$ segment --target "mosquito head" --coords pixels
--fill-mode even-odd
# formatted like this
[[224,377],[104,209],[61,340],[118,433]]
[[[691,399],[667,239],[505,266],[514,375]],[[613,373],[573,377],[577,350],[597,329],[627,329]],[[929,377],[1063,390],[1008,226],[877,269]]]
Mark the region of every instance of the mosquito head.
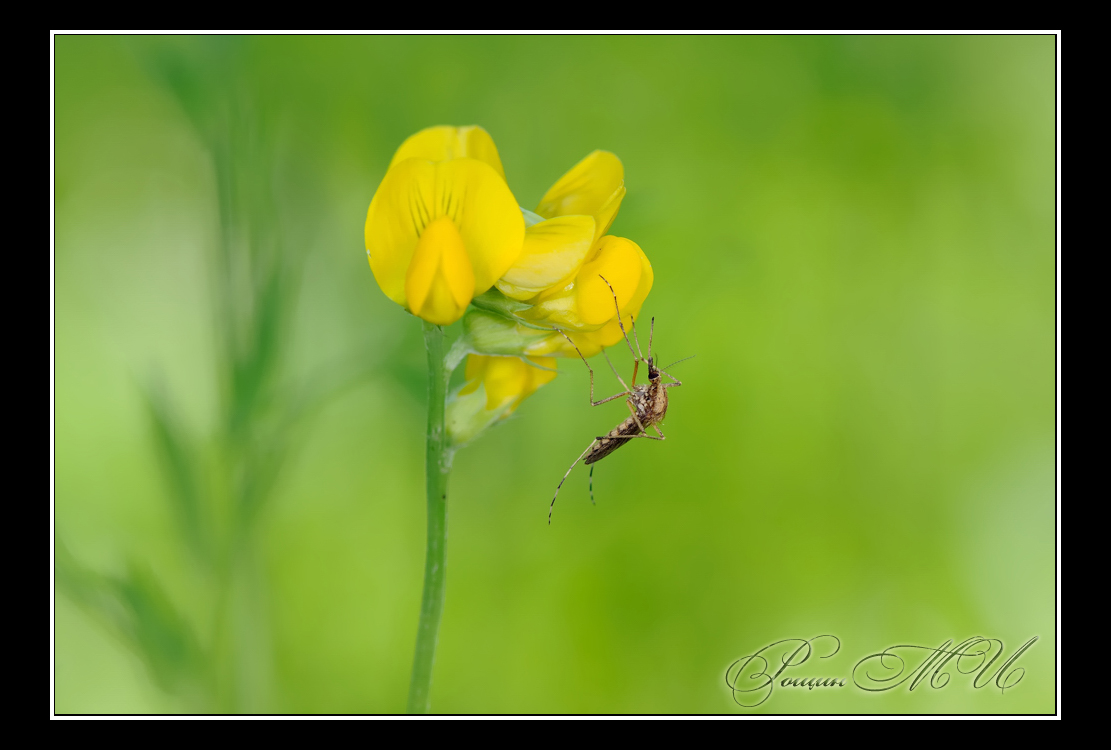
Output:
[[650,382],[657,382],[660,378],[660,372],[655,365],[653,357],[648,357],[646,361],[648,366],[648,375]]

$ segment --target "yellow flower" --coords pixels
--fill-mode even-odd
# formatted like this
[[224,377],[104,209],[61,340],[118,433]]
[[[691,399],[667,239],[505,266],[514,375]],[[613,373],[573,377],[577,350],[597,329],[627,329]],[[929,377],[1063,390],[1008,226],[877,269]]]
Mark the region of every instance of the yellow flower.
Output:
[[513,413],[527,397],[556,377],[556,361],[549,357],[529,358],[528,362],[517,357],[472,355],[468,357],[465,371],[466,383],[450,401],[447,408],[447,425],[449,438],[456,448],[468,443],[489,426]]
[[[525,321],[569,331],[588,357],[622,338],[617,319],[619,307],[627,326],[635,319],[654,282],[651,265],[639,245],[627,239],[605,235],[616,215],[625,194],[623,164],[613,153],[595,150],[558,180],[541,200],[535,213],[544,220],[527,227],[522,254],[496,285],[504,295],[532,306],[516,314]],[[528,353],[575,356],[574,351],[559,334],[530,343]]]
[[547,290],[561,288],[569,284],[614,220],[625,192],[623,165],[613,153],[598,150],[588,155],[555,183],[542,198],[533,217],[536,222],[527,228],[523,251],[511,268],[497,283],[498,290],[512,299],[523,301],[531,300]]
[[522,252],[510,269],[496,282],[497,289],[510,298],[521,301],[531,300],[551,288],[557,288],[569,282],[574,273],[584,262],[592,247],[595,229],[595,219],[587,215],[573,215],[552,218],[526,227]]
[[517,203],[505,182],[502,167],[492,140],[484,130],[473,126],[465,128],[438,127],[424,130],[407,139],[399,148],[368,209],[365,238],[369,262],[378,283],[388,297],[422,319],[445,326],[461,318],[472,298],[488,290],[512,265],[522,251],[525,224]]
[[562,287],[555,287],[539,295],[530,308],[519,313],[523,319],[582,332],[599,330],[612,320],[615,324],[619,308],[623,318],[630,316],[635,319],[652,286],[654,275],[648,259],[637,244],[625,238],[607,235],[597,242],[571,282]]
[[489,356],[470,354],[465,369],[466,384],[459,393],[465,395],[476,392],[481,385],[485,392],[485,409],[489,412],[507,408],[506,414],[511,413],[529,396],[556,377],[556,361],[550,357],[530,358],[531,364],[517,357]]

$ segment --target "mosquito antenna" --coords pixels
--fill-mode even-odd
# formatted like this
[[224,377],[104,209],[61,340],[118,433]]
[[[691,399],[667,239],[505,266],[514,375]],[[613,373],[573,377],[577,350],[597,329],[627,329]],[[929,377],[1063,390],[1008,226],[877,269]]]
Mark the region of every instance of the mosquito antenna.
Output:
[[616,293],[612,285],[603,276],[598,275],[609,288],[613,297],[615,303],[615,307],[617,311],[617,318],[623,335],[633,357],[637,359],[637,352],[634,351],[632,343],[629,338],[624,326]]
[[666,366],[666,368],[657,368],[660,369],[668,369],[673,366],[677,364],[688,360],[693,358],[698,355],[690,355],[674,362]]

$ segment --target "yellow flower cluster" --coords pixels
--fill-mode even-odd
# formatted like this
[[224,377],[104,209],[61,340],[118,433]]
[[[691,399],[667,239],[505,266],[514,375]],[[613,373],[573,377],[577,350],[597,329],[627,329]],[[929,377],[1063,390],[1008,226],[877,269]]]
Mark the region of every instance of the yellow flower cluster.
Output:
[[[364,237],[371,269],[384,294],[413,314],[436,325],[448,325],[464,317],[471,357],[467,365],[467,385],[458,396],[470,396],[482,383],[490,410],[508,414],[528,395],[555,376],[536,360],[497,362],[487,355],[530,357],[577,356],[560,331],[566,332],[588,357],[621,340],[618,312],[627,326],[636,318],[653,284],[652,266],[639,246],[630,240],[606,234],[625,194],[623,165],[613,153],[595,150],[551,186],[533,212],[520,208],[508,186],[496,146],[488,133],[478,126],[427,128],[408,138],[397,151],[368,209]],[[503,398],[516,393],[510,409]]]

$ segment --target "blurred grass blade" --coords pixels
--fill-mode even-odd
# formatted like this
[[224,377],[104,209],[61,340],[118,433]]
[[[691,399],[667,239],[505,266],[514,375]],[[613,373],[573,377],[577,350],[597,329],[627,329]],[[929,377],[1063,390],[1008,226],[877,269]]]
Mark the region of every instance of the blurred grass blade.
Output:
[[124,613],[118,602],[111,596],[110,587],[105,578],[80,564],[72,554],[66,544],[60,539],[55,540],[55,582],[57,589],[94,616],[104,624],[115,630],[120,634],[126,629]]
[[163,388],[157,384],[153,384],[145,390],[144,395],[154,434],[157,451],[165,473],[175,516],[179,524],[185,543],[198,560],[205,563],[211,562],[212,542],[207,528],[201,494],[201,483],[195,454],[182,426],[171,406]]
[[143,660],[155,680],[165,691],[197,700],[203,693],[203,686],[205,657],[190,625],[177,609],[149,568],[132,563],[124,577],[118,578],[103,575],[84,566],[74,557],[64,542],[56,539],[55,548],[56,585],[58,589],[103,625]]
[[226,35],[162,38],[137,37],[130,39],[131,47],[151,77],[159,82],[177,101],[202,140],[212,145],[227,115],[225,92],[229,85],[227,71],[235,68],[244,51],[246,43],[245,37]]
[[167,691],[180,694],[196,692],[204,675],[204,658],[191,626],[178,610],[150,569],[132,561],[125,577],[114,582],[113,587],[127,614],[131,637],[144,657],[156,681]]
[[286,318],[285,311],[289,301],[286,295],[282,269],[275,263],[268,271],[267,277],[262,283],[255,308],[245,312],[249,325],[243,350],[235,353],[232,369],[231,420],[228,428],[233,438],[240,438],[247,427],[269,403],[269,389],[272,384],[278,362]]

